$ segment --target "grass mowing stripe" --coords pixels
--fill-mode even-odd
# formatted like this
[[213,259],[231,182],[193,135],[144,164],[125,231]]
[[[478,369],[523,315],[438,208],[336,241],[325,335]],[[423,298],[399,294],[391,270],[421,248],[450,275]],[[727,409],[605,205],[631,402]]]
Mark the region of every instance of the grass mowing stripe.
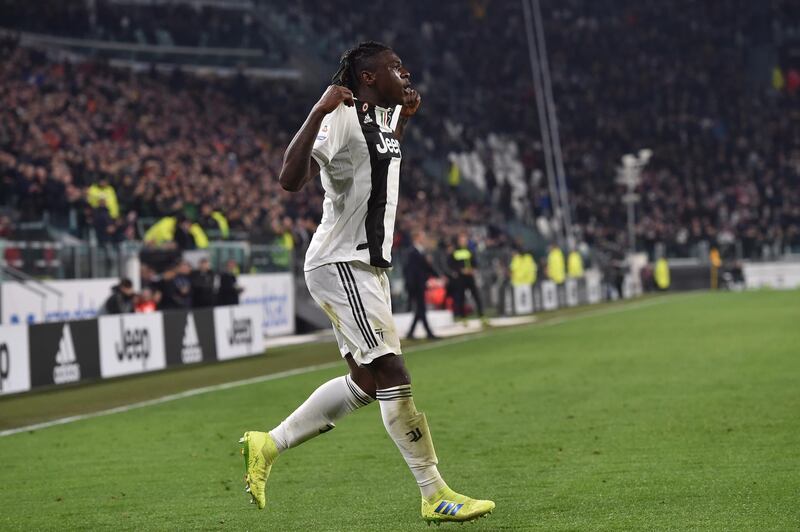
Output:
[[47,428],[92,418],[121,413],[136,409],[157,405],[176,400],[212,392],[269,381],[329,368],[339,365],[339,361],[330,363],[309,366],[251,378],[193,389],[148,400],[90,413],[66,417],[22,427],[0,431],[0,437],[8,436],[19,433]]
[[[247,385],[255,384],[330,368],[340,365],[339,361],[323,364],[317,364],[256,377],[191,389],[176,393],[103,410],[59,418],[47,421],[0,431],[0,438],[26,432],[39,430],[93,418],[111,415],[165,403],[181,399]],[[671,298],[667,296],[619,305],[566,317],[559,317],[526,325],[521,327],[553,326],[582,319],[640,309],[667,302],[675,299],[674,294]],[[446,347],[505,332],[509,332],[521,328],[517,326],[506,329],[495,329],[413,347],[406,350],[408,354]]]

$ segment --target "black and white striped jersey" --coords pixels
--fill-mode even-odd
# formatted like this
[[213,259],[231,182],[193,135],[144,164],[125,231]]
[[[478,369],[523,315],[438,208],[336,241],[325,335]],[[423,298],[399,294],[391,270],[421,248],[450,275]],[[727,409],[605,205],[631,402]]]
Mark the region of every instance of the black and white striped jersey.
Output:
[[391,268],[391,251],[398,198],[401,157],[400,143],[393,133],[399,118],[399,106],[395,109],[387,109],[356,100],[353,106],[348,107],[343,103],[324,118],[312,150],[312,155],[319,164],[321,171],[321,181],[325,192],[322,220],[313,236],[306,254],[304,269],[308,271],[325,264],[358,260],[375,267]]

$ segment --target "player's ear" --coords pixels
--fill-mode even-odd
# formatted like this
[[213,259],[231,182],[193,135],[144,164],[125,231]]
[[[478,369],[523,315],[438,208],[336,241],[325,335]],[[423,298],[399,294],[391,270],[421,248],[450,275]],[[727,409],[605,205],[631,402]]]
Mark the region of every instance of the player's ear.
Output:
[[359,75],[360,81],[364,84],[368,86],[372,86],[375,82],[375,74],[367,70],[362,70]]

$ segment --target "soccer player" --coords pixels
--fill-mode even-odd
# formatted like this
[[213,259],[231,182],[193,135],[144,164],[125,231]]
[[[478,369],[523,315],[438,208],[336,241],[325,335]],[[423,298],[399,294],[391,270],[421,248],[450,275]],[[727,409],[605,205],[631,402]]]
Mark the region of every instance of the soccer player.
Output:
[[246,488],[260,509],[266,506],[266,480],[279,454],[331,429],[341,417],[378,399],[385,429],[396,444],[416,480],[422,496],[422,518],[428,521],[468,521],[490,513],[496,505],[491,501],[471,499],[448,488],[437,469],[437,459],[425,415],[417,411],[412,397],[411,380],[401,355],[399,337],[393,320],[387,269],[391,267],[391,251],[398,195],[402,137],[408,122],[420,105],[421,97],[410,85],[410,74],[395,52],[385,45],[370,40],[344,53],[336,75],[288,146],[284,158],[279,181],[285,190],[298,191],[320,172],[325,193],[322,220],[310,243],[305,260],[305,279],[311,295],[331,319],[339,349],[349,368],[349,374],[324,383],[278,426],[268,432],[248,431],[241,439],[246,467]]

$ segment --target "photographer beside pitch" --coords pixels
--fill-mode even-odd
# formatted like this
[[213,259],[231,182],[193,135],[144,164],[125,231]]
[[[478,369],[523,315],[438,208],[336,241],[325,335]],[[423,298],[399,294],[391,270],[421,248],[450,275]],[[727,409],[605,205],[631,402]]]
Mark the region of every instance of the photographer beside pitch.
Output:
[[[298,191],[319,173],[325,193],[322,220],[310,243],[305,260],[305,278],[311,295],[331,319],[338,346],[349,367],[349,374],[324,383],[299,407],[270,432],[248,431],[241,439],[245,459],[247,488],[260,509],[266,506],[266,480],[279,454],[335,427],[335,421],[378,398],[384,425],[415,477],[422,496],[422,518],[428,521],[468,521],[488,514],[496,507],[492,501],[471,499],[450,489],[437,471],[437,459],[425,415],[417,411],[412,396],[410,377],[401,355],[400,342],[393,319],[387,269],[391,268],[391,251],[398,196],[402,138],[409,118],[415,114],[422,98],[410,85],[410,74],[396,54],[386,45],[367,41],[344,53],[333,82],[313,108],[286,150],[279,180],[285,190]],[[395,116],[395,107],[402,106],[399,116]]]

